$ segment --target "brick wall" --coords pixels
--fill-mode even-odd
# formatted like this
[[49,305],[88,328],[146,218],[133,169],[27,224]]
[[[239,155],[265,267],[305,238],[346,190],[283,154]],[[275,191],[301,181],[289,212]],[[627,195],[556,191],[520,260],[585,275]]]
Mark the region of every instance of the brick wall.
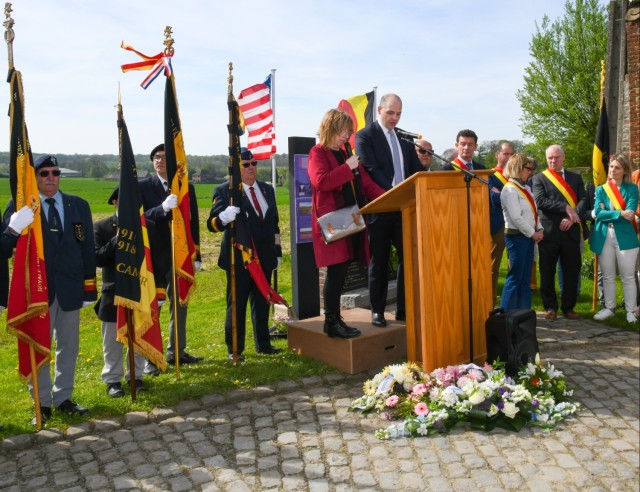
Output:
[[[626,141],[628,137],[629,152],[632,162],[636,168],[640,168],[640,18],[630,19],[631,16],[627,16],[626,29],[628,86],[628,99],[625,101],[628,105],[628,111],[625,115],[625,122],[623,130],[625,133]],[[626,117],[628,113],[628,120]]]

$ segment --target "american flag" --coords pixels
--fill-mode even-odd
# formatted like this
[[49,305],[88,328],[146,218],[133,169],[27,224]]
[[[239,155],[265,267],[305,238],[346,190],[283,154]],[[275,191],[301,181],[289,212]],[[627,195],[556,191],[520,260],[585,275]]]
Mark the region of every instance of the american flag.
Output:
[[264,83],[257,84],[241,91],[237,101],[244,118],[245,126],[248,132],[248,141],[247,148],[252,151],[253,155],[256,160],[260,160],[269,159],[271,155],[276,152],[274,127],[273,122],[273,114],[270,102],[271,78],[270,74],[266,79]]

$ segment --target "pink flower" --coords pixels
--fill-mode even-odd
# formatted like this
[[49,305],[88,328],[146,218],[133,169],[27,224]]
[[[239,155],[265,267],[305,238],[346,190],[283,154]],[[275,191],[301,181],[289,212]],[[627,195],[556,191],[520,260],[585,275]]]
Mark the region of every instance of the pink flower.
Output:
[[429,410],[425,402],[420,402],[414,407],[414,411],[416,415],[421,416],[426,416],[429,414]]
[[425,395],[423,394],[427,393],[428,389],[427,385],[423,384],[424,383],[420,383],[415,385],[412,391],[413,395],[420,396]]
[[390,395],[385,401],[385,405],[389,407],[394,407],[399,401],[399,397],[396,395]]

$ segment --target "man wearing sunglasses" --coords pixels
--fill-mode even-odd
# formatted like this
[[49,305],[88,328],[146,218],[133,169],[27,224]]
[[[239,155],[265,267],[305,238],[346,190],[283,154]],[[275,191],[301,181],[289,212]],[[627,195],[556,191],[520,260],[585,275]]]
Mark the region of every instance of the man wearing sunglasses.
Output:
[[[53,405],[60,413],[85,415],[89,410],[71,400],[74,388],[75,367],[79,351],[79,337],[80,309],[96,301],[96,267],[92,216],[88,203],[82,198],[60,192],[60,170],[55,156],[45,155],[35,160],[34,166],[41,205],[41,219],[49,303],[50,326],[52,337],[55,341],[55,377],[52,382],[49,363],[45,364],[38,373],[38,386],[42,418],[44,422],[51,417]],[[5,221],[10,217],[14,207],[11,200],[5,213]],[[29,382],[29,389],[33,397],[33,385]]]
[[[178,207],[178,197],[171,193],[166,166],[165,144],[159,144],[150,153],[150,159],[153,164],[156,174],[139,182],[145,216],[156,224],[156,239],[150,245],[154,269],[158,269],[156,276],[164,276],[166,283],[157,287],[166,287],[167,298],[170,311],[169,331],[170,335],[167,347],[167,364],[175,364],[176,352],[179,357],[179,364],[190,364],[202,361],[202,357],[189,354],[185,350],[187,344],[186,333],[187,306],[183,306],[177,303],[178,337],[178,344],[175,343],[173,289],[173,275],[171,265],[171,228],[172,210]],[[201,266],[199,243],[199,219],[196,195],[193,185],[189,183],[190,207],[190,227],[196,250],[195,271],[199,271]],[[145,375],[158,375],[159,371],[153,363],[147,362],[144,372]]]
[[[242,194],[240,202],[230,206],[229,182],[225,182],[214,190],[212,208],[206,225],[211,232],[224,232],[218,265],[227,272],[227,307],[225,325],[225,339],[228,349],[228,358],[233,360],[232,317],[232,306],[230,290],[231,250],[231,242],[232,232],[230,224],[235,221],[238,214],[242,214],[246,220],[250,233],[250,240],[258,257],[267,281],[271,282],[272,272],[280,265],[282,254],[280,242],[279,219],[273,187],[262,181],[257,181],[257,163],[251,151],[243,147],[241,151],[241,166]],[[258,353],[271,355],[281,352],[281,349],[271,346],[268,326],[269,304],[262,295],[244,265],[241,253],[236,248],[235,255],[237,342],[237,352],[240,362],[244,360],[242,354],[245,346],[246,316],[247,302],[250,302],[255,348]]]
[[433,150],[431,143],[425,140],[419,139],[415,141],[416,147],[416,151],[419,159],[424,168],[423,171],[432,171],[431,167],[433,158],[432,155],[428,152]]

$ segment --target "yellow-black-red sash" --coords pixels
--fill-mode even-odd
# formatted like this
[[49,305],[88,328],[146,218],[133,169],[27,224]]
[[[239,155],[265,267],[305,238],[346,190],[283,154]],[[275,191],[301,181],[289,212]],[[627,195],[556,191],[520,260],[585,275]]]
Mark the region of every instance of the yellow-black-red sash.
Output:
[[[452,162],[457,165],[461,168],[467,170],[469,170],[469,166],[466,164],[459,158],[455,158]],[[454,166],[453,166],[455,170],[460,171],[460,169],[459,169]]]
[[494,175],[498,180],[502,182],[503,186],[507,184],[507,178],[503,175],[503,171],[497,167],[493,169],[494,171]]
[[[615,182],[610,179],[608,182],[602,185],[605,192],[613,205],[615,210],[623,211],[626,210],[626,200],[623,198],[619,189]],[[631,221],[637,236],[638,230],[635,220]]]
[[545,175],[565,198],[571,207],[575,209],[577,204],[577,196],[575,192],[560,174],[547,168],[542,174]]
[[538,214],[534,199],[527,189],[518,185],[516,182],[508,181],[504,186],[512,186],[517,189],[520,194],[527,200],[532,210],[535,219],[534,230],[537,226],[538,222]]

